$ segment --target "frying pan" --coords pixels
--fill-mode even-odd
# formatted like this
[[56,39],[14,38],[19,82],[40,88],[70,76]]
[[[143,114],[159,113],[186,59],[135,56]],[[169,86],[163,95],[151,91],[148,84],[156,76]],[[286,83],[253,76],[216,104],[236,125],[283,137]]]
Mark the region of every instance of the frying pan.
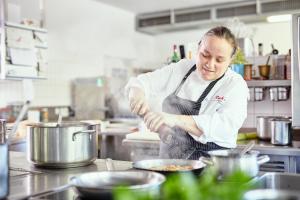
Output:
[[[199,160],[194,160],[176,159],[153,159],[149,160],[143,160],[134,162],[133,165],[134,168],[139,169],[157,172],[167,175],[176,172],[181,172],[179,173],[186,172],[192,172],[196,174],[200,174],[206,165],[206,164]],[[152,169],[158,167],[169,166],[167,165],[186,166],[190,166],[193,168],[189,170],[184,170],[168,171],[157,169]]]
[[19,199],[26,200],[30,198],[53,194],[63,191],[72,187],[81,199],[97,199],[113,200],[113,189],[117,186],[125,186],[130,190],[134,190],[134,192],[147,192],[147,194],[152,195],[158,196],[160,193],[160,187],[166,180],[165,176],[159,173],[147,171],[136,171],[106,171],[90,172],[81,174],[70,178],[70,183],[66,185],[60,187],[29,195],[18,198]]

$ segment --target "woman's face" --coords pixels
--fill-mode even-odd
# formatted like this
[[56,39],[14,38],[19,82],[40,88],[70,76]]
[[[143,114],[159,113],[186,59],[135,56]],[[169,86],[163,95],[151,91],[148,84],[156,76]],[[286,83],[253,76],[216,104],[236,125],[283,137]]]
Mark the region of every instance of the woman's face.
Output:
[[199,46],[197,54],[196,61],[197,70],[202,76],[204,80],[215,80],[223,75],[227,69],[231,62],[232,56],[233,48],[229,42],[225,39],[214,36],[207,36],[205,37],[204,37]]

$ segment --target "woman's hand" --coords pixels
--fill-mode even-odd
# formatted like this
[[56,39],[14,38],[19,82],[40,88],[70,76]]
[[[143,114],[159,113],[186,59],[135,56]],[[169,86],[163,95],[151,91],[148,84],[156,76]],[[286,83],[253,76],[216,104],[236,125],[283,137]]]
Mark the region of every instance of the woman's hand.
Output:
[[177,116],[177,115],[170,114],[162,112],[148,112],[144,117],[144,121],[147,127],[150,131],[157,132],[159,128],[163,125],[165,125],[171,127],[171,128],[176,126],[178,121]]
[[139,88],[134,87],[130,89],[129,94],[129,99],[130,107],[132,112],[138,115],[143,116],[150,110],[148,102],[146,100],[144,92]]

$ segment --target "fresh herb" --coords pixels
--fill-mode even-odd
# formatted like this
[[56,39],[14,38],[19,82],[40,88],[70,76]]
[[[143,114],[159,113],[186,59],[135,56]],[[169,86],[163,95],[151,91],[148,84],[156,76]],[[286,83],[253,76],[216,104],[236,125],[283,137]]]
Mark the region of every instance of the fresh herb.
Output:
[[238,47],[236,52],[232,61],[232,64],[246,64],[247,62],[244,54],[241,48]]
[[117,200],[200,200],[238,200],[242,199],[243,194],[247,191],[254,188],[255,186],[249,182],[251,179],[248,175],[240,171],[237,171],[219,180],[217,174],[213,169],[208,168],[202,173],[200,177],[196,177],[196,176],[190,173],[180,173],[171,175],[167,177],[167,181],[163,185],[161,189],[161,195],[153,195],[148,192],[138,192],[133,190],[122,188],[116,188],[114,192],[114,199]]

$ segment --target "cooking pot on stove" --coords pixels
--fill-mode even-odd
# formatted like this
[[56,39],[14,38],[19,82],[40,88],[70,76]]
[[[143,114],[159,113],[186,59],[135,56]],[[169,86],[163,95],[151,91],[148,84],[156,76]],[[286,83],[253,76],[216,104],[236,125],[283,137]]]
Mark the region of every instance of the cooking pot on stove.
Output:
[[92,163],[97,157],[98,135],[100,131],[100,124],[89,122],[62,122],[61,124],[53,123],[39,123],[29,124],[27,132],[28,150],[27,152],[29,161],[35,165],[40,167],[61,168],[75,167],[84,166]]
[[229,175],[230,174],[237,170],[240,170],[244,172],[250,176],[253,177],[257,175],[259,171],[259,165],[263,164],[269,161],[270,160],[269,156],[266,155],[258,156],[260,152],[252,150],[242,155],[240,155],[240,151],[236,149],[231,149],[227,150],[218,150],[208,151],[208,153],[211,157],[212,158],[200,157],[201,161],[207,164],[209,164],[218,171],[221,176]]

